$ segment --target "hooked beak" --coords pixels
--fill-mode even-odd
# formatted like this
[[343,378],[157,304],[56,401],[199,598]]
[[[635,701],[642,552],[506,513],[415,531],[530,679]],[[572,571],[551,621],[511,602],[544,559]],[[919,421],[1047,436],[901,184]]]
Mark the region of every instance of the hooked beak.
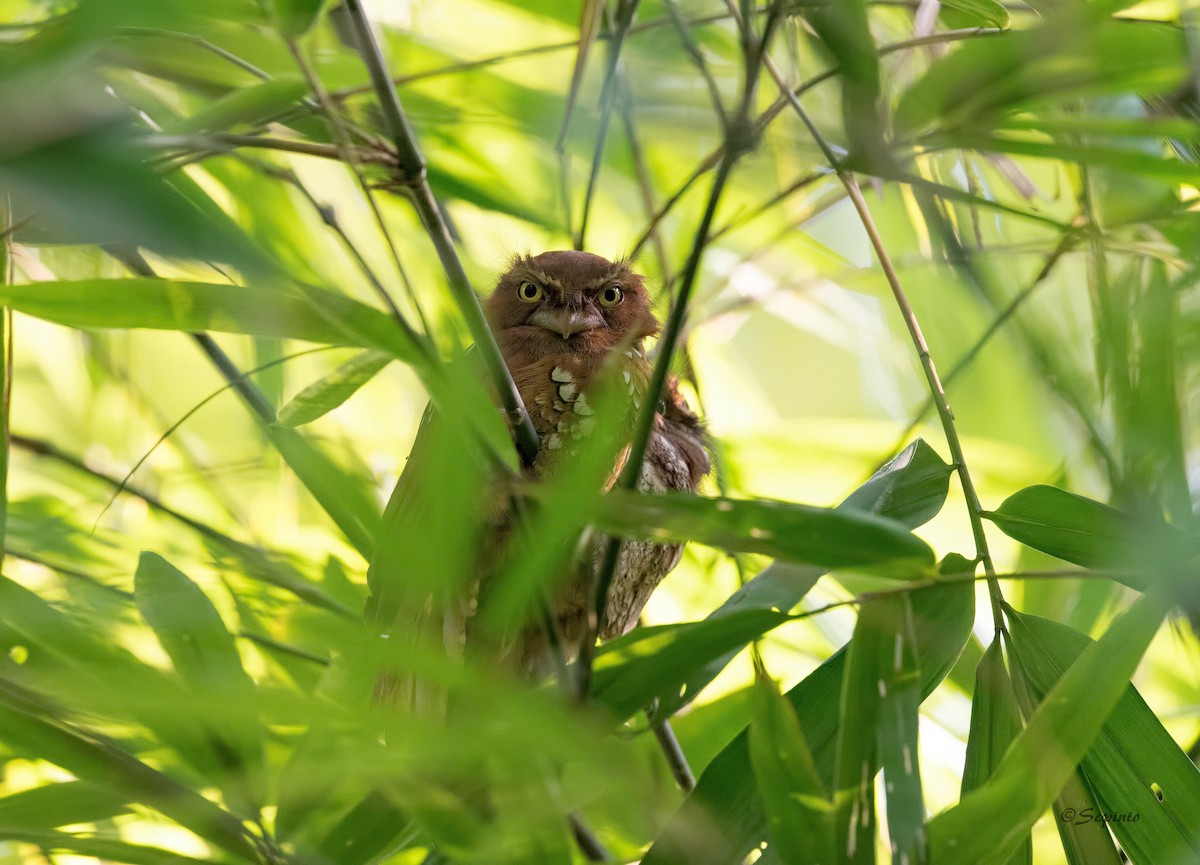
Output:
[[534,312],[530,319],[532,323],[559,335],[566,339],[575,334],[601,327],[605,322],[599,312],[594,310],[572,310],[564,308],[552,308],[542,307]]

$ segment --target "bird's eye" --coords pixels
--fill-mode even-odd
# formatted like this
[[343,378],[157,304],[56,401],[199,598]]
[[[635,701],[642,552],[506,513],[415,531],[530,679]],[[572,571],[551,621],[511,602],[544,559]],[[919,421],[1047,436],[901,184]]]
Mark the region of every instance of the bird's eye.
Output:
[[518,296],[521,301],[529,303],[534,303],[541,299],[543,294],[543,290],[541,286],[529,280],[520,283],[518,290]]
[[599,300],[601,305],[605,307],[614,307],[622,302],[623,298],[623,291],[619,285],[614,284],[606,287],[599,292]]

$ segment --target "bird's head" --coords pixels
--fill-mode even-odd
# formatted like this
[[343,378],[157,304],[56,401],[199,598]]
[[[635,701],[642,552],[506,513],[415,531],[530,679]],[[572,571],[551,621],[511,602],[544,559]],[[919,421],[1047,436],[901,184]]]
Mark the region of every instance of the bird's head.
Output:
[[519,256],[500,278],[497,286],[484,305],[493,332],[517,336],[538,344],[543,350],[589,352],[606,350],[625,340],[634,342],[657,332],[658,324],[650,309],[650,302],[641,276],[633,272],[624,261],[613,262],[588,252],[566,250],[545,252],[535,256]]

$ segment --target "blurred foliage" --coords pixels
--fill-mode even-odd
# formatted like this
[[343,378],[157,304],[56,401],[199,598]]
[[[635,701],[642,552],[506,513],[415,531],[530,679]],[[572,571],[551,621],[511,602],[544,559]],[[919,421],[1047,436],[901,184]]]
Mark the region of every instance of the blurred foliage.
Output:
[[[695,0],[377,2],[306,0],[0,0],[0,366],[3,370],[0,537],[0,863],[100,860],[144,865],[463,863],[1081,863],[1200,862],[1200,723],[1196,673],[1198,464],[1200,105],[1196,9],[1174,0],[723,2]],[[514,253],[573,246],[632,259],[654,288],[659,311],[687,313],[673,366],[712,434],[720,470],[698,499],[598,492],[612,454],[600,448],[528,493],[541,507],[503,572],[490,623],[527,618],[583,530],[693,541],[634,632],[598,647],[585,701],[426,639],[386,639],[363,622],[369,564],[393,601],[449,603],[471,574],[489,472],[514,472],[520,458],[464,348],[483,336],[474,303]],[[394,526],[384,508],[430,401],[441,426],[427,452],[436,505],[412,525]],[[373,706],[372,684],[384,664],[444,695],[438,706]]]

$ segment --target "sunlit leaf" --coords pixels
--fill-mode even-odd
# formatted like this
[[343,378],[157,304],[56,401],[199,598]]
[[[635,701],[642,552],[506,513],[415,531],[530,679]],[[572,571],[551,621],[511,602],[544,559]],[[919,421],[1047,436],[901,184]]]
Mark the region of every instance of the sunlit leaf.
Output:
[[303,425],[319,418],[341,405],[370,380],[392,360],[390,355],[378,351],[368,351],[360,354],[340,366],[335,370],[307,387],[294,397],[278,411],[276,422],[279,426],[293,427]]

